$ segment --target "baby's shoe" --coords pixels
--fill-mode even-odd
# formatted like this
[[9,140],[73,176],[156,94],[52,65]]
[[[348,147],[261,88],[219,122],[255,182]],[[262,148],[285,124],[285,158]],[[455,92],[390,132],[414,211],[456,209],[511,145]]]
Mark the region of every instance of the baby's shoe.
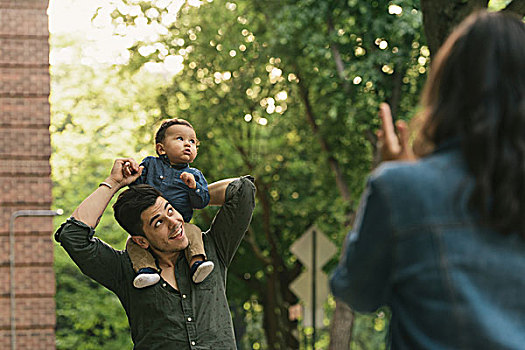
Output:
[[211,261],[196,261],[191,267],[190,271],[192,279],[194,283],[200,283],[213,271],[214,267],[214,263]]
[[139,288],[143,288],[154,285],[160,281],[160,275],[154,269],[150,268],[143,268],[138,271],[138,272],[133,282],[134,287]]

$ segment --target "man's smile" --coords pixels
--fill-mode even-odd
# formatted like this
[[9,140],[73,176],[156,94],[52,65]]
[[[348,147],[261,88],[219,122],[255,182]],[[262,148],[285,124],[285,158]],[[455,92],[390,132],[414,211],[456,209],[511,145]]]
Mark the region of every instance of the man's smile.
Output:
[[168,238],[170,240],[179,240],[183,238],[184,236],[184,232],[182,223],[175,228],[173,232],[171,232]]

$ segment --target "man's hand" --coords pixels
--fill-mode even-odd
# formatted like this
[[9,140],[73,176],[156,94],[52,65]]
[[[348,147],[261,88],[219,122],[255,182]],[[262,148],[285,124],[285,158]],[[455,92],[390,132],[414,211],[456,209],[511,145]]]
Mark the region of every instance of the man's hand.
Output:
[[71,216],[93,228],[97,226],[104,211],[114,194],[121,188],[130,184],[138,178],[142,172],[143,167],[139,167],[138,163],[133,158],[124,158],[115,160],[109,176],[104,181],[108,186],[100,186],[77,207]]
[[[377,131],[378,143],[378,147],[380,150],[382,160],[402,160],[406,161],[411,160],[415,160],[415,157],[409,144],[409,133],[407,124],[403,121],[398,121],[394,127],[390,106],[386,103],[381,103],[379,111],[379,115],[381,119],[381,130]],[[396,128],[399,134],[396,134]]]
[[196,182],[193,174],[187,172],[183,172],[180,176],[180,178],[189,188],[194,189],[196,188]]
[[121,188],[126,186],[130,184],[136,180],[141,174],[144,167],[140,166],[133,158],[123,158],[115,160],[109,176],[105,181],[117,188]]

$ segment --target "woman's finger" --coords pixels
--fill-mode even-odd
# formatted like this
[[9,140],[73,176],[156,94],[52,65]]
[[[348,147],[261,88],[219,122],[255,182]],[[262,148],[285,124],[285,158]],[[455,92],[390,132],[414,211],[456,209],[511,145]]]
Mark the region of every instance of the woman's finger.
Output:
[[392,117],[390,107],[387,103],[381,103],[379,109],[379,115],[381,119],[381,126],[383,133],[384,141],[386,145],[390,147],[394,145],[394,147],[398,145],[398,141],[394,126]]

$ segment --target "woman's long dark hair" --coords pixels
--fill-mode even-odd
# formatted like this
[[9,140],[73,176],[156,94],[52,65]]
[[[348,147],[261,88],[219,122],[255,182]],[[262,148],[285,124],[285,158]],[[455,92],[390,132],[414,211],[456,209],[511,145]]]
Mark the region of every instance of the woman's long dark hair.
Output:
[[520,18],[501,13],[480,12],[470,16],[452,33],[436,56],[422,98],[424,124],[420,135],[424,141],[437,145],[448,139],[457,138],[461,141],[462,151],[469,169],[475,178],[475,186],[469,203],[481,216],[482,221],[504,234],[518,232],[525,238],[525,25]]

